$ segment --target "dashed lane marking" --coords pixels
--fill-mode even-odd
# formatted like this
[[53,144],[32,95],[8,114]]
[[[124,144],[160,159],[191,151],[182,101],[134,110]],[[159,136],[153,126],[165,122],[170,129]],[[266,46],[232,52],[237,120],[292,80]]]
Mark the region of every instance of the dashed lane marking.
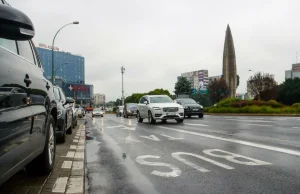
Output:
[[208,138],[220,140],[228,142],[240,144],[258,148],[274,151],[292,155],[299,156],[300,156],[300,152],[298,151],[282,148],[272,146],[261,144],[251,142],[243,141],[244,140],[229,139],[211,135],[195,132],[178,129],[166,127],[158,126],[158,128],[166,129],[168,130],[175,131],[188,134],[200,136]]
[[228,120],[237,121],[250,122],[260,122],[271,123],[275,121],[260,120],[250,120],[236,119],[225,119]]
[[197,126],[207,126],[209,125],[201,124],[196,124],[188,123],[184,123],[184,125]]
[[255,124],[245,124],[247,125],[258,126],[267,127],[271,127],[273,125],[269,125]]

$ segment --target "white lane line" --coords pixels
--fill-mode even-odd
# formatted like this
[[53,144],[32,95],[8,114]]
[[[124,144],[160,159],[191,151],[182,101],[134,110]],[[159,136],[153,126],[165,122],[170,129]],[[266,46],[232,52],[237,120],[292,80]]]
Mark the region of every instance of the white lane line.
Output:
[[64,161],[61,168],[67,169],[71,169],[72,163],[72,161]]
[[61,177],[57,178],[57,179],[52,189],[52,192],[57,193],[64,193],[65,191],[66,185],[67,187],[68,177]]
[[160,135],[166,137],[170,140],[180,140],[184,138],[181,138],[173,137],[163,134]]
[[247,125],[260,126],[267,126],[271,127],[273,125],[268,125],[256,124],[245,124]]
[[184,123],[184,125],[197,126],[207,126],[209,125],[200,124],[196,124],[188,123]]
[[275,121],[258,120],[249,120],[235,119],[227,119],[225,120],[237,121],[250,122],[263,122],[270,123]]
[[300,129],[300,127],[291,127],[294,129]]
[[69,194],[82,193],[83,191],[83,177],[70,177],[69,182],[67,186],[67,190],[66,193]]
[[200,136],[209,138],[214,139],[230,142],[239,144],[246,145],[258,148],[260,148],[273,151],[284,153],[292,155],[300,156],[300,152],[298,151],[282,148],[272,146],[261,144],[244,141],[240,140],[223,138],[221,137],[210,135],[201,133],[188,131],[166,127],[158,126],[158,128],[161,128],[165,129],[179,132],[188,134]]

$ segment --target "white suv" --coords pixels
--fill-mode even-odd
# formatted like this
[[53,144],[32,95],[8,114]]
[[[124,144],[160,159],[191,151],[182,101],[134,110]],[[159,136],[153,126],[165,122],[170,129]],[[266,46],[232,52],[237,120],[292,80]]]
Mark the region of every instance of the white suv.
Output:
[[156,120],[160,120],[164,123],[169,119],[175,119],[178,123],[182,123],[184,119],[184,108],[180,105],[174,102],[169,96],[165,95],[146,95],[141,98],[138,105],[137,112],[137,118],[138,122],[143,122],[143,118],[144,119],[148,118],[149,123],[155,124]]

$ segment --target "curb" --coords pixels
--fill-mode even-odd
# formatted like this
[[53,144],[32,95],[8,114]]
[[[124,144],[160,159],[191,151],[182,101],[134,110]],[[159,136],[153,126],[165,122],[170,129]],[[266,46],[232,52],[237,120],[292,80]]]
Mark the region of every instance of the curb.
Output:
[[239,114],[233,113],[204,113],[204,115],[220,116],[272,116],[270,117],[275,116],[290,117],[300,117],[300,114],[264,114],[256,113],[258,114],[254,113],[255,114],[248,113],[250,114],[244,113]]

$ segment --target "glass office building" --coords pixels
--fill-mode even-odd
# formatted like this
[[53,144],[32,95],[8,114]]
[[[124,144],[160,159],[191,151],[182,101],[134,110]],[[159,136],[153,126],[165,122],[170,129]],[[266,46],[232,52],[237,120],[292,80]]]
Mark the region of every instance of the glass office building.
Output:
[[[55,77],[56,79],[60,78],[69,83],[84,84],[85,82],[85,76],[84,57],[78,55],[74,55],[68,52],[59,51],[59,49],[55,47],[54,56],[54,63]],[[44,71],[44,75],[47,79],[51,80],[52,72],[52,50],[48,48],[42,48],[47,46],[40,44],[37,48],[43,67]]]

